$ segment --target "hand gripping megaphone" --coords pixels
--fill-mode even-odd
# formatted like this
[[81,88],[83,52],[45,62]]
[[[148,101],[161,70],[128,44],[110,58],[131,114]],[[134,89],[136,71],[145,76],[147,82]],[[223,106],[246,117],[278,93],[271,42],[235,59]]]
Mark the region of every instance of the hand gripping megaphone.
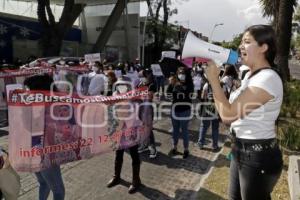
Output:
[[230,64],[236,64],[238,60],[238,53],[235,51],[218,46],[204,41],[198,38],[190,31],[189,31],[185,39],[184,45],[182,51],[182,58],[194,57],[198,57],[205,58],[215,61],[217,64],[221,64],[225,63]]

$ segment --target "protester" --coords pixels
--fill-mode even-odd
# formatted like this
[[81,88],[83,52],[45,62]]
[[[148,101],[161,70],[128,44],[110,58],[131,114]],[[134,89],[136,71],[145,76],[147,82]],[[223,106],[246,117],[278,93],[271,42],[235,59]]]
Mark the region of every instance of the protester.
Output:
[[201,97],[202,91],[204,84],[205,80],[204,82],[203,71],[201,70],[196,70],[194,73],[193,79],[194,89],[194,90],[196,94],[198,99],[201,101]]
[[155,64],[151,67],[153,72],[154,78],[154,80],[156,84],[157,88],[157,92],[160,93],[160,88],[162,91],[162,93],[160,94],[164,95],[165,93],[165,79],[164,75],[161,70],[159,64]]
[[186,68],[180,67],[177,71],[177,78],[178,80],[175,85],[172,92],[173,96],[173,100],[171,116],[173,129],[173,147],[169,153],[169,154],[173,155],[177,155],[177,146],[179,138],[179,133],[181,128],[183,140],[184,151],[183,156],[184,159],[189,156],[189,141],[188,124],[191,118],[191,108],[192,100],[191,98],[193,94],[194,88],[190,70]]
[[274,59],[276,55],[276,42],[274,30],[268,25],[255,25],[246,29],[239,47],[241,54],[242,63],[248,66],[250,71],[246,76],[240,88],[232,93],[228,101],[225,95],[218,79],[219,70],[213,62],[209,62],[205,72],[212,87],[216,107],[220,115],[224,122],[231,123],[230,127],[233,145],[232,151],[233,157],[230,166],[230,176],[229,199],[260,200],[271,199],[270,195],[277,181],[280,176],[283,164],[282,155],[277,143],[275,129],[275,122],[279,114],[283,96],[283,87],[282,82],[278,74],[272,69],[274,65]]
[[20,182],[20,178],[18,174],[15,171],[10,164],[9,160],[8,153],[0,147],[0,199],[2,199],[2,195],[6,200],[17,200],[21,186]]
[[223,86],[224,92],[225,90],[225,95],[229,98],[231,92],[237,89],[236,82],[238,78],[238,75],[236,71],[234,66],[232,65],[226,64],[225,67],[224,74],[222,75],[221,82]]
[[[131,194],[136,192],[139,188],[141,184],[140,175],[139,177],[140,171],[140,165],[141,163],[138,151],[138,145],[133,146],[129,148],[131,159],[132,157],[132,183],[127,191]],[[118,149],[120,150],[116,150],[115,162],[114,171],[114,175],[112,179],[107,183],[107,187],[112,187],[117,185],[120,184],[121,178],[121,173],[123,162],[124,149]],[[131,83],[132,82],[125,80],[127,79],[122,77],[115,83],[116,91],[114,94],[118,94],[126,92],[132,90]]]
[[[148,87],[148,91],[150,95],[150,98],[148,103],[153,103],[153,97],[155,94],[157,90],[156,84],[155,84],[153,75],[151,70],[147,68],[141,71],[140,72],[140,85],[139,83],[138,88],[141,87],[146,86]],[[141,144],[138,151],[141,153],[149,149],[150,152],[149,157],[150,158],[156,158],[157,154],[157,153],[154,134],[152,128],[150,134],[149,139],[149,143],[147,144]],[[145,106],[149,107],[150,106],[151,110],[151,116],[147,116],[147,117],[151,117],[153,119],[150,121],[153,121],[154,114],[153,107],[152,105],[142,105],[139,110],[140,114],[141,115],[144,111]]]
[[168,79],[168,85],[166,91],[166,96],[165,94],[166,100],[168,100],[172,101],[173,98],[172,98],[174,86],[176,85],[178,79],[177,78],[175,75],[176,74],[171,73],[169,78]]
[[215,152],[219,151],[218,141],[219,133],[219,117],[218,113],[215,108],[213,96],[213,92],[210,84],[209,84],[206,79],[206,83],[204,84],[201,99],[202,99],[202,103],[200,111],[201,117],[201,127],[200,125],[198,144],[200,149],[204,149],[204,147],[206,143],[205,138],[206,140],[206,134],[211,124],[212,134],[212,146],[213,152]]
[[[35,173],[40,186],[39,187],[39,200],[47,200],[51,189],[52,193],[53,191],[53,196],[54,200],[63,200],[65,196],[65,190],[63,180],[62,178],[60,166],[56,164],[55,164],[50,167],[43,170]],[[30,89],[31,90],[46,90],[50,91],[53,80],[49,75],[37,75],[28,78],[24,81],[24,85]],[[45,131],[49,131],[49,134],[53,136],[53,134],[50,134],[53,130],[51,124],[53,124],[49,121],[45,122],[48,124],[45,128]],[[54,140],[52,139],[54,138],[50,139],[49,137],[45,137],[45,140]],[[50,159],[54,156],[53,155],[49,155]],[[56,91],[56,87],[53,87],[53,90]],[[46,159],[45,157],[42,159]],[[51,111],[46,111],[49,112]]]
[[109,96],[111,96],[113,93],[113,89],[115,82],[116,84],[117,79],[115,74],[114,71],[110,70],[107,73],[107,85],[108,83],[107,88],[106,95]]
[[89,75],[89,79],[90,77],[91,79],[88,90],[89,95],[94,96],[96,95],[100,95],[104,93],[107,88],[107,78],[104,74],[104,72],[103,65],[100,63],[95,63],[95,64],[92,68],[93,73],[92,71]]

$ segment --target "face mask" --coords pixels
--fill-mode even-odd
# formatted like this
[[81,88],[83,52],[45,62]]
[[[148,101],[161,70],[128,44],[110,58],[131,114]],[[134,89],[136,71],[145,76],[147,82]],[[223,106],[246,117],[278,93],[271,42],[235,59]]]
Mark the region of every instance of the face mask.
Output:
[[180,74],[179,73],[178,78],[180,81],[185,81],[185,77],[186,78],[184,74]]
[[118,93],[123,93],[127,92],[127,86],[125,85],[120,85],[116,87],[118,88],[116,89],[120,92]]
[[98,68],[96,67],[92,67],[92,71],[97,72],[98,70]]
[[65,61],[59,61],[60,66],[61,65],[65,65]]

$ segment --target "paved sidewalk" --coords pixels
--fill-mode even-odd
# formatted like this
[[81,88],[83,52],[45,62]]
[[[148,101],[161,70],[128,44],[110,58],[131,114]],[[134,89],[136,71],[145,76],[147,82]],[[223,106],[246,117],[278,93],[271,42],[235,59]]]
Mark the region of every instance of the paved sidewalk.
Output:
[[[70,163],[62,166],[63,178],[65,183],[66,193],[66,200],[74,200],[80,199],[84,200],[109,199],[113,200],[126,199],[151,199],[156,200],[179,199],[185,200],[195,198],[200,187],[200,183],[204,176],[208,171],[217,154],[210,151],[210,143],[206,150],[199,150],[197,144],[198,132],[200,124],[199,120],[193,119],[190,125],[190,150],[191,154],[186,160],[182,159],[182,155],[171,157],[167,155],[171,147],[171,135],[168,131],[171,127],[171,123],[169,117],[165,117],[161,120],[155,122],[154,131],[159,152],[157,158],[153,160],[148,158],[148,153],[144,152],[141,156],[142,161],[141,172],[140,174],[143,185],[142,189],[134,195],[129,195],[127,191],[131,181],[131,160],[129,154],[125,154],[122,175],[122,184],[110,189],[106,188],[106,184],[111,178],[113,174],[114,162],[114,153],[108,153],[86,160]],[[30,173],[20,173],[22,186],[19,200],[27,200],[38,199],[38,185],[34,175]],[[0,145],[7,147],[7,135],[3,135],[4,131],[0,131]],[[179,151],[183,153],[182,140],[179,140]],[[220,141],[224,141],[224,135],[220,135]],[[208,133],[209,143],[211,139]]]

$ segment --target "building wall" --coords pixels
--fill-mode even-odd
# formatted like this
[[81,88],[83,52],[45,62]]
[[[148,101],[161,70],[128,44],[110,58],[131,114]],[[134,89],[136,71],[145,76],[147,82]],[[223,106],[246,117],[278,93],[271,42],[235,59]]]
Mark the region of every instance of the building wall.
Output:
[[[127,32],[128,36],[128,44],[126,44],[126,40],[124,22],[127,16],[122,15],[119,20],[106,45],[104,52],[101,52],[109,57],[109,59],[117,59],[112,61],[126,61],[129,57],[129,60],[133,60],[139,56],[139,50],[140,42],[139,44],[140,32],[139,20],[140,7],[140,3],[128,3],[128,28]],[[91,46],[96,43],[97,39],[104,27],[108,18],[114,7],[114,5],[103,5],[99,6],[93,6],[85,8],[85,25],[81,24],[81,27],[85,32],[84,27],[86,27],[87,41],[86,40],[87,46]]]

